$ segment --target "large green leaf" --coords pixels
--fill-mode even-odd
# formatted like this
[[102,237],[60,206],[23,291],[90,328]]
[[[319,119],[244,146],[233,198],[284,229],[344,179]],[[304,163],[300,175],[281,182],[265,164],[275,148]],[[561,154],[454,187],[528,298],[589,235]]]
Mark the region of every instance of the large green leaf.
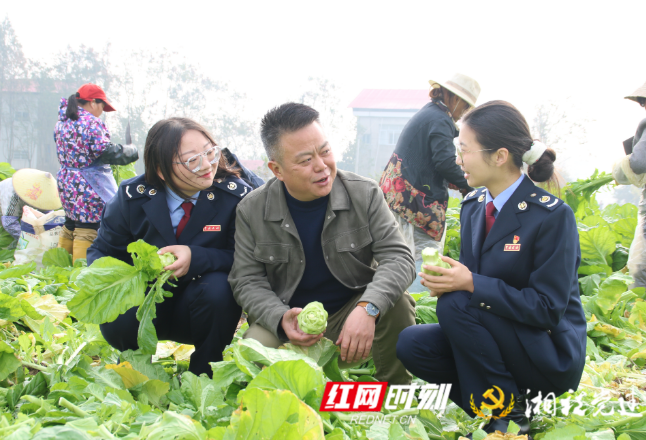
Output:
[[19,367],[21,366],[21,362],[15,357],[13,348],[4,342],[5,341],[0,340],[0,381],[5,379]]
[[21,305],[21,300],[5,294],[0,292],[0,319],[8,321],[16,321],[26,314]]
[[69,267],[73,266],[72,260],[72,256],[63,248],[53,248],[46,251],[43,256],[42,262],[45,267],[50,266]]
[[610,229],[616,234],[620,237],[620,243],[625,247],[629,248],[634,238],[635,231],[637,226],[637,218],[636,217],[632,218],[627,218],[621,219],[611,225]]
[[79,430],[69,426],[50,426],[39,431],[33,436],[32,440],[58,440],[62,439],[71,440],[92,440],[93,437]]
[[30,273],[31,272],[36,269],[36,265],[35,261],[30,263],[11,267],[0,271],[0,279],[19,278]]
[[13,176],[13,175],[16,171],[9,163],[5,162],[1,162],[0,165],[0,181],[8,178]]
[[612,311],[619,300],[622,294],[628,290],[628,285],[632,284],[632,278],[620,273],[615,273],[610,277],[603,281],[599,287],[597,298],[597,304],[601,310],[602,310],[606,313]]
[[155,278],[163,269],[162,263],[160,257],[157,253],[159,249],[155,246],[151,245],[140,239],[138,241],[128,244],[127,251],[133,255],[133,263],[136,268],[146,273],[149,281]]
[[121,353],[121,362],[126,361],[130,363],[133,368],[146,376],[150,379],[158,379],[164,382],[170,382],[171,379],[168,373],[164,370],[163,366],[157,363],[151,363],[151,356],[137,351],[128,350]]
[[302,359],[314,368],[320,368],[316,361],[306,355],[283,349],[276,349],[265,347],[259,342],[253,339],[240,339],[234,348],[234,359],[237,355],[249,362],[258,363],[267,366],[274,364],[275,362],[289,360],[297,360]]
[[336,352],[340,352],[340,348],[334,344],[334,342],[324,337],[312,346],[307,347],[294,345],[289,343],[285,344],[284,348],[306,356],[316,361],[318,365],[322,367],[330,362]]
[[321,395],[326,382],[323,373],[319,370],[315,369],[310,366],[303,360],[295,361],[280,361],[264,369],[248,384],[247,389],[255,388],[259,388],[267,390],[278,389],[288,390],[294,393],[299,399],[304,400],[309,393],[317,388],[321,388]]
[[156,291],[150,290],[146,296],[142,304],[138,309],[136,315],[137,318],[140,322],[137,339],[138,345],[142,353],[151,354],[155,354],[158,341],[156,330],[153,323],[153,320],[156,316],[156,304],[163,302],[163,295],[160,299]]
[[206,377],[199,377],[189,372],[185,372],[182,376],[181,392],[186,402],[192,406],[203,418],[206,414],[206,409],[210,406],[216,406],[224,403],[224,396],[219,388],[217,388],[212,380]]
[[137,176],[136,170],[133,162],[127,165],[111,165],[112,172],[117,185],[119,185],[123,181]]
[[241,370],[240,370],[234,361],[223,361],[219,362],[215,362],[211,363],[213,374],[212,380],[218,388],[226,388],[235,381],[249,382],[252,378]]
[[615,204],[611,204],[607,206],[603,209],[602,214],[606,220],[610,222],[614,222],[621,219],[632,218],[637,218],[638,210],[634,204],[630,203],[627,203],[622,205]]
[[586,231],[579,231],[582,258],[590,261],[594,261],[603,264],[607,264],[606,258],[615,250],[617,240],[616,235],[607,228],[596,228]]
[[71,312],[79,321],[97,324],[114,321],[119,315],[124,313],[132,307],[141,305],[144,300],[147,281],[142,273],[134,267],[112,257],[102,257],[97,260],[89,267],[83,269],[77,277],[75,283],[79,288],[78,293],[66,304]]
[[243,410],[232,417],[230,426],[225,430],[217,431],[216,440],[274,439],[279,440],[324,440],[324,435],[322,421],[317,412],[296,397],[292,392],[285,390],[275,390],[269,391],[253,388],[245,392],[242,401]]
[[146,426],[141,430],[139,438],[150,440],[206,440],[206,431],[201,424],[184,415],[178,414],[172,411],[165,411],[160,421],[149,426]]
[[547,433],[543,438],[543,440],[586,440],[585,429],[581,427],[576,425],[571,424],[561,428],[557,428]]

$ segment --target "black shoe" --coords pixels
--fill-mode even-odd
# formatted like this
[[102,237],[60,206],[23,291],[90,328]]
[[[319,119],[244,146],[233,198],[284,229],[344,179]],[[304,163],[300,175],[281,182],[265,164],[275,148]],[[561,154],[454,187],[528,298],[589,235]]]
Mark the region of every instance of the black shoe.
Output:
[[[528,435],[528,440],[532,440],[532,436],[529,436],[530,426],[530,419],[526,415],[526,402],[529,395],[520,396],[514,407],[508,415],[504,417],[492,420],[482,428],[487,433],[495,433],[495,431],[501,431],[503,434],[507,432],[508,426],[510,421],[513,421],[520,429],[517,435]],[[468,439],[472,439],[472,433],[466,436]]]

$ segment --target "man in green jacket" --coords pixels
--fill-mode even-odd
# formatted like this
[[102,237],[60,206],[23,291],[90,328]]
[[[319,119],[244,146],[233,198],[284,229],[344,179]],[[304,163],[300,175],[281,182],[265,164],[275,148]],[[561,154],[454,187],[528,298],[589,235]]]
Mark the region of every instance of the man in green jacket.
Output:
[[288,341],[295,345],[312,346],[325,335],[308,335],[298,327],[297,317],[304,306],[313,301],[322,302],[329,315],[325,336],[341,347],[342,365],[356,364],[372,353],[379,380],[395,384],[410,384],[411,376],[396,357],[396,341],[401,330],[415,323],[414,300],[404,291],[415,277],[415,265],[410,249],[404,240],[376,182],[349,172],[337,171],[331,148],[319,121],[319,112],[303,104],[288,103],[268,111],[261,122],[261,137],[269,159],[268,165],[276,177],[246,196],[237,208],[234,263],[229,279],[236,300],[249,315],[250,328],[243,337],[256,339],[264,345],[275,348]]

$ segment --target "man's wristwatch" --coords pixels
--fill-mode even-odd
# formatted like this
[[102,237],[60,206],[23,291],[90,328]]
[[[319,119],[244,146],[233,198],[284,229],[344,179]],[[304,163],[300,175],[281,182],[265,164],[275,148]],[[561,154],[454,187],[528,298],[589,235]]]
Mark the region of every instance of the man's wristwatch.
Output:
[[361,301],[357,305],[364,308],[369,316],[376,318],[379,316],[380,312],[378,308],[373,304],[365,301]]

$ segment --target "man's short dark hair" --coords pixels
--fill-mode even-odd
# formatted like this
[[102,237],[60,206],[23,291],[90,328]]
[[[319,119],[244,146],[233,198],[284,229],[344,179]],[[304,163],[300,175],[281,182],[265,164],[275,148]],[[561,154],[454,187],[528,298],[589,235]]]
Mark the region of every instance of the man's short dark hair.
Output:
[[282,160],[282,152],[279,145],[282,135],[286,133],[292,133],[306,127],[314,122],[320,123],[318,111],[306,105],[298,103],[290,102],[274,108],[265,114],[261,122],[261,138],[269,160],[278,161]]

